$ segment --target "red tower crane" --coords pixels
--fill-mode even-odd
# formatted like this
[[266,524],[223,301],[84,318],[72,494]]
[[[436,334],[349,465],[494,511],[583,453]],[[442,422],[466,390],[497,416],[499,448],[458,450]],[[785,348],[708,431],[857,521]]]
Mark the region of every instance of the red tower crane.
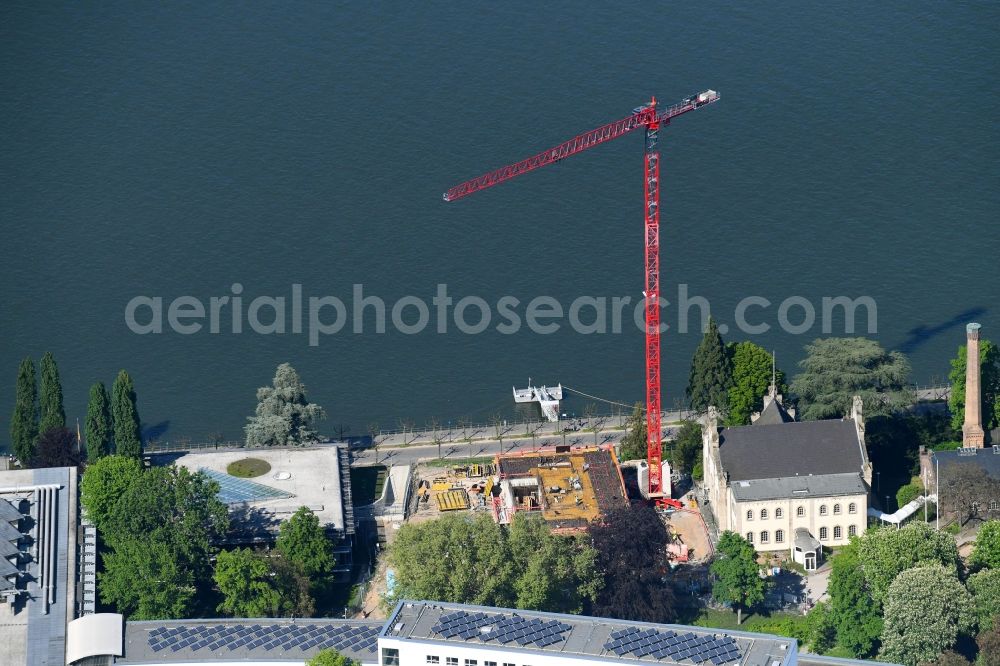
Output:
[[658,109],[655,97],[648,103],[635,109],[629,117],[600,127],[519,162],[500,168],[451,188],[442,196],[446,202],[451,202],[624,135],[639,128],[645,128],[644,172],[645,325],[647,451],[649,470],[649,497],[662,495],[661,463],[662,423],[660,373],[659,240],[659,165],[658,136],[660,127],[669,124],[673,118],[719,100],[719,94],[710,89],[664,109]]

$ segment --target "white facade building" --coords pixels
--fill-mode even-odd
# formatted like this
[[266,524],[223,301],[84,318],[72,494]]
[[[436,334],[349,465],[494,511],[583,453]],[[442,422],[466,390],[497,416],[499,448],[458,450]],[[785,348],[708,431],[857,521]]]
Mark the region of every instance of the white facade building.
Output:
[[719,428],[717,411],[711,407],[703,423],[703,464],[706,499],[720,530],[734,531],[750,541],[759,552],[787,552],[808,570],[816,569],[821,562],[822,546],[846,546],[851,536],[862,534],[866,528],[872,469],[865,448],[862,400],[855,398],[850,415],[843,419],[796,422],[773,390],[765,399],[765,407],[750,426]]

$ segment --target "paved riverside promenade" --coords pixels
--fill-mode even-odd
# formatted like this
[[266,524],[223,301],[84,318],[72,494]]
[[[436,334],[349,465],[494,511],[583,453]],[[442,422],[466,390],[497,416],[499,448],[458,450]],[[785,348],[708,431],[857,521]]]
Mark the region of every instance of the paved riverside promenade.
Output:
[[[503,453],[530,451],[540,448],[565,445],[578,446],[618,443],[625,434],[626,414],[562,419],[558,423],[500,421],[496,424],[462,427],[451,424],[438,429],[386,432],[351,443],[353,465],[380,464],[403,464],[438,458],[454,460],[457,464],[469,458],[490,457]],[[685,411],[664,412],[664,438],[673,438],[681,420],[697,416],[693,412]]]

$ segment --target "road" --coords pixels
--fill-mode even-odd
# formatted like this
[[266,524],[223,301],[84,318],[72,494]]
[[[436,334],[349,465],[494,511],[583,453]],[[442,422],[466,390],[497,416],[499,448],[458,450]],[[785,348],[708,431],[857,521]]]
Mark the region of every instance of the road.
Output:
[[[471,457],[494,456],[501,452],[499,439],[485,438],[471,441],[442,441],[439,448],[437,444],[418,441],[405,445],[387,445],[380,443],[376,458],[376,450],[370,446],[352,446],[352,465],[359,466],[378,464],[402,465],[440,458],[452,460],[457,464]],[[567,432],[564,437],[560,434],[536,435],[534,439],[521,433],[503,439],[503,453],[530,451],[539,448],[561,445],[580,446],[599,444],[617,444],[625,434],[625,429],[613,428],[597,433],[596,442],[594,433],[581,430]],[[679,426],[669,426],[664,429],[664,439],[674,438]]]

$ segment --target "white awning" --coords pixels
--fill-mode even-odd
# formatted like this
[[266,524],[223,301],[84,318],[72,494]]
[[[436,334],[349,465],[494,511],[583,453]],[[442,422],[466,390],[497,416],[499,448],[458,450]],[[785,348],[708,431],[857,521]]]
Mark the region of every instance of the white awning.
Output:
[[123,653],[124,620],[122,615],[111,613],[87,614],[67,624],[66,649],[66,661],[68,665],[87,657],[112,655],[120,657]]

